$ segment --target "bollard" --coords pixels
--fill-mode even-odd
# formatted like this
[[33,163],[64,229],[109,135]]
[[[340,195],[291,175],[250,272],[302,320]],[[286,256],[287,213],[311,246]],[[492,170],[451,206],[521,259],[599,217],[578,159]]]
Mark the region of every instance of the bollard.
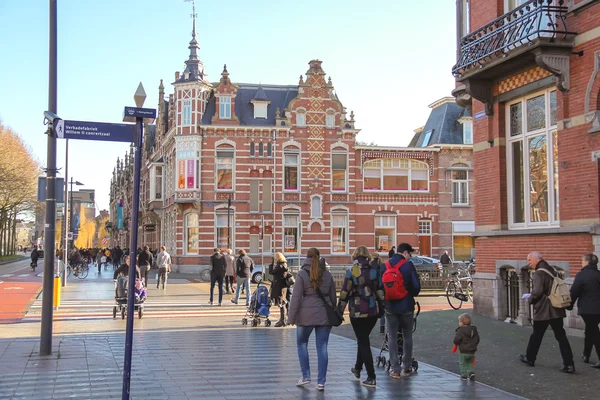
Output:
[[61,293],[60,276],[55,274],[54,281],[53,304],[55,310],[57,310],[60,305]]

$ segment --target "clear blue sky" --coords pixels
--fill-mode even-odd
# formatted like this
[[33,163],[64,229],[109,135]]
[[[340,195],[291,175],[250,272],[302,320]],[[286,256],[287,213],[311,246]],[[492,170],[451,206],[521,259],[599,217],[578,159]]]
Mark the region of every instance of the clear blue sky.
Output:
[[[200,55],[210,79],[216,82],[225,62],[233,82],[257,82],[277,84],[297,84],[300,74],[306,73],[308,60],[320,58],[345,107],[356,114],[356,126],[362,130],[358,140],[373,141],[380,145],[403,146],[408,144],[414,129],[425,124],[429,111],[428,104],[450,93],[455,83],[450,71],[455,59],[455,2],[448,0],[407,1],[403,0],[309,0],[297,1],[197,0],[196,5]],[[121,122],[124,105],[134,105],[133,96],[139,82],[143,82],[147,93],[146,107],[157,106],[159,80],[164,78],[167,95],[176,70],[182,71],[187,56],[191,30],[191,4],[180,0],[58,0],[58,115],[65,119],[110,122]],[[48,101],[48,0],[0,0],[0,119],[23,137],[44,165],[46,161],[46,139],[42,122]],[[71,140],[69,172],[87,188],[96,188],[98,208],[108,208],[109,182],[117,157],[123,155],[129,146],[125,144]],[[59,141],[59,167],[64,167],[64,141]]]

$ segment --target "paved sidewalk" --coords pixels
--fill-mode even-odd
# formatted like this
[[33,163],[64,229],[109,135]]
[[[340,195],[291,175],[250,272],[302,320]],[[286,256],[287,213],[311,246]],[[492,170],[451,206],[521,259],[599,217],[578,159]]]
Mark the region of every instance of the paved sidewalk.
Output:
[[[396,398],[401,399],[438,399],[451,398],[474,399],[514,399],[518,397],[479,383],[461,381],[456,375],[422,363],[418,373],[411,377],[393,380],[380,371],[376,390],[361,387],[349,372],[355,358],[356,346],[353,340],[334,335],[330,338],[328,378],[325,393],[316,392],[314,383],[303,388],[294,387],[299,374],[294,329],[214,327],[188,330],[171,329],[167,327],[136,332],[134,339],[134,355],[132,389],[132,399],[311,399],[319,398],[354,399]],[[15,399],[99,399],[120,398],[124,343],[124,334],[95,334],[55,337],[53,356],[43,357],[38,356],[38,339],[0,339],[0,398]],[[316,357],[313,336],[310,345],[313,378],[316,378]]]

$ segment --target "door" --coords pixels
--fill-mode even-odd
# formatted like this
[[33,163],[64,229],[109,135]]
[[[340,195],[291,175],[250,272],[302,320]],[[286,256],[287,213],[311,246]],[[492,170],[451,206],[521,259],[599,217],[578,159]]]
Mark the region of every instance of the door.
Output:
[[419,254],[425,256],[431,256],[431,236],[429,235],[425,235],[423,236],[419,236]]

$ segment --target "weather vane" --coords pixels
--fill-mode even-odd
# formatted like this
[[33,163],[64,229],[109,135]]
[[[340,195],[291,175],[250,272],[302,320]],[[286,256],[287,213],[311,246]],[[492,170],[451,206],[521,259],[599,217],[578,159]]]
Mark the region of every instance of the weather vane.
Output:
[[195,12],[195,0],[184,0],[184,2],[192,2],[193,7],[193,11],[191,15],[189,16],[192,18],[196,18],[197,16],[197,14]]

